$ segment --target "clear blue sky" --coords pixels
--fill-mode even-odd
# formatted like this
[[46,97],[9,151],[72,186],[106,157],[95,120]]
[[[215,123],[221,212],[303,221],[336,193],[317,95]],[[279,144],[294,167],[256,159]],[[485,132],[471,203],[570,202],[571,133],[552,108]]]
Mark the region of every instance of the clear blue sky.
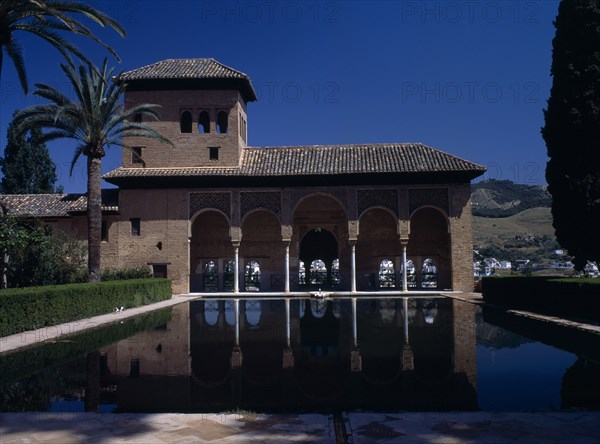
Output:
[[[249,105],[248,126],[250,146],[400,142],[420,142],[489,167],[487,177],[534,184],[545,183],[546,150],[540,132],[550,85],[551,46],[558,1],[340,1],[219,1],[106,0],[89,2],[119,20],[129,33],[125,40],[92,24],[98,35],[117,50],[123,63],[111,59],[117,71],[128,70],[168,58],[194,58],[211,57],[249,75],[260,100]],[[23,44],[30,83],[42,82],[65,88],[67,84],[58,67],[62,56],[46,43],[22,34],[17,36]],[[15,109],[39,102],[35,97],[22,95],[14,70],[5,55],[1,82],[0,137],[2,152],[6,144],[6,128]],[[59,170],[59,180],[68,192],[85,192],[85,162],[81,160],[72,178],[67,173],[74,148],[70,142],[58,141],[48,145]],[[100,46],[79,38],[72,40],[99,64],[107,53]],[[104,173],[120,165],[120,148],[112,147],[104,161]]]

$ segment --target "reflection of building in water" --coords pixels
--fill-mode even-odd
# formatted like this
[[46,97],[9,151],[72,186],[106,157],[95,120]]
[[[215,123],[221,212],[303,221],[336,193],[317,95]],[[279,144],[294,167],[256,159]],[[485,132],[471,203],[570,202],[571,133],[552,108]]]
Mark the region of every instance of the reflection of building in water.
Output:
[[164,328],[142,333],[103,350],[109,372],[117,386],[118,409],[122,411],[211,411],[241,408],[254,410],[364,408],[421,410],[476,409],[476,378],[474,306],[447,299],[394,298],[374,300],[340,299],[332,300],[302,299],[280,300],[209,300],[192,302],[175,307],[172,321]]

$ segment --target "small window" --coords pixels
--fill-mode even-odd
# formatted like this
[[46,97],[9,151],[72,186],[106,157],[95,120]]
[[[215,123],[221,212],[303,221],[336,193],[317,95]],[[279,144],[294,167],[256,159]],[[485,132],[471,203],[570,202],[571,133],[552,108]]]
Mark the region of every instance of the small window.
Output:
[[154,264],[152,265],[152,269],[153,277],[156,278],[167,278],[167,265],[165,264]]
[[198,127],[198,132],[202,134],[206,134],[210,133],[210,122],[209,113],[206,111],[202,111],[199,116]]
[[226,112],[224,111],[220,111],[217,116],[217,132],[220,134],[225,134],[227,133],[228,125],[228,116]]
[[181,133],[191,133],[192,131],[192,117],[191,112],[187,111],[183,111],[181,115],[180,122],[180,129]]
[[141,219],[139,218],[132,218],[130,219],[131,225],[131,236],[140,236],[141,234]]
[[218,160],[219,158],[219,147],[209,147],[209,160]]
[[136,113],[134,116],[134,122],[137,123],[141,123],[142,121],[142,114],[140,113]]
[[131,163],[134,164],[141,164],[143,163],[142,154],[142,147],[132,147],[131,150],[132,157],[131,158]]
[[101,242],[108,242],[108,225],[106,220],[102,220],[101,227]]

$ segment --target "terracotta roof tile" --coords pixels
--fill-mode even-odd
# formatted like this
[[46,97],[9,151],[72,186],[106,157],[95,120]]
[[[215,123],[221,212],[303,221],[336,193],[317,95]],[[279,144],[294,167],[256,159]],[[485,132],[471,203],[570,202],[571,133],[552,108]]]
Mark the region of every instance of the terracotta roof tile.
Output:
[[232,80],[243,83],[247,101],[256,101],[257,97],[248,75],[221,63],[212,58],[187,58],[185,59],[167,59],[122,73],[118,77],[118,81],[127,82],[161,80],[197,80],[220,81]]
[[194,79],[203,78],[207,79],[224,78],[248,79],[247,75],[223,64],[212,58],[193,58],[189,59],[167,59],[122,73],[119,77],[122,81],[148,79]]
[[[86,212],[87,199],[85,194],[20,194],[18,195],[0,195],[0,203],[7,209],[8,215],[14,216],[27,217],[33,216],[38,217],[65,217],[70,215],[75,212]],[[102,191],[102,211],[118,211],[118,189],[106,189]]]
[[105,179],[132,177],[171,177],[194,176],[243,176],[248,177],[271,176],[307,176],[359,174],[457,172],[484,173],[485,167],[424,145],[417,144],[369,144],[322,146],[248,147],[244,149],[240,167],[192,167],[170,168],[125,168],[121,167],[106,174]]

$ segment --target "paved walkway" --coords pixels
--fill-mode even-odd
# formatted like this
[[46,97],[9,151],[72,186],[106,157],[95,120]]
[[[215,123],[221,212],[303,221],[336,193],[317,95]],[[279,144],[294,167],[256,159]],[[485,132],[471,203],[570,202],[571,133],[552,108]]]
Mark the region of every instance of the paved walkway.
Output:
[[0,444],[90,444],[228,443],[330,443],[343,442],[359,444],[386,443],[431,443],[442,444],[491,443],[524,443],[531,444],[574,443],[597,444],[600,440],[600,413],[491,413],[475,412],[471,413],[404,413],[400,414],[354,413],[343,415],[347,436],[336,436],[333,417],[329,415],[310,414],[294,415],[274,414],[266,415],[244,414],[110,414],[76,413],[29,413],[0,415]]

